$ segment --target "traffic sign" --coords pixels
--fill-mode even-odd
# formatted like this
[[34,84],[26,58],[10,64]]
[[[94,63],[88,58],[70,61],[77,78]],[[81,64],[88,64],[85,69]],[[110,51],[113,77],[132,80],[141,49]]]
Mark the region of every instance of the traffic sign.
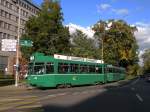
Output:
[[30,40],[20,40],[20,45],[23,46],[32,47],[33,46],[33,42]]

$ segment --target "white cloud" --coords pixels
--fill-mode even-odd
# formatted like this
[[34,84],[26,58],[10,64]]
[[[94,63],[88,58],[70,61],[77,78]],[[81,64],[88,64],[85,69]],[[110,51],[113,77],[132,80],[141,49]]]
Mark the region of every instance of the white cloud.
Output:
[[104,3],[96,6],[97,8],[97,12],[100,13],[103,11],[105,11],[109,9],[111,9],[111,5],[109,4]]
[[125,8],[117,9],[112,7],[110,4],[103,3],[99,5],[97,5],[97,12],[99,13],[103,13],[105,11],[112,12],[118,15],[128,15],[129,14],[129,10]]
[[135,36],[137,40],[141,51],[143,51],[145,49],[150,48],[150,24],[148,24],[137,22],[139,23],[134,24],[137,26],[138,31],[136,33],[135,31]]
[[107,4],[100,4],[100,8],[103,10],[107,10],[107,9],[111,8],[111,5]]
[[128,9],[112,9],[112,11],[119,15],[128,15],[129,13]]
[[139,47],[139,57],[140,61],[139,64],[142,65],[143,65],[143,61],[141,55],[142,57],[142,55],[146,49],[150,48],[150,24],[143,23],[141,22],[137,22],[137,24],[136,22],[134,26],[136,26],[138,30],[139,31],[135,32],[135,36],[137,40]]
[[71,34],[75,32],[77,28],[79,30],[80,30],[84,33],[89,37],[92,38],[94,34],[94,31],[89,27],[82,27],[82,26],[71,23],[69,23],[69,24],[65,26],[69,27],[69,30]]

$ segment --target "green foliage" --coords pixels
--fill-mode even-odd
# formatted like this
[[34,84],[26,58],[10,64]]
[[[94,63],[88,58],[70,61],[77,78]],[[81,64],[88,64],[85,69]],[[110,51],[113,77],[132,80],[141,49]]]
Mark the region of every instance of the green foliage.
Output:
[[78,30],[77,29],[75,33],[71,35],[72,44],[71,53],[72,55],[81,57],[94,58],[98,58],[97,53],[96,55],[98,48],[96,48],[95,44],[95,40],[87,37],[87,35],[85,35],[82,31]]
[[150,49],[146,49],[148,50],[145,50],[145,52],[142,56],[144,65],[143,68],[144,73],[150,73]]
[[122,66],[129,70],[128,72],[132,74],[133,73],[137,74],[136,73],[132,71],[133,72],[129,72],[130,70],[129,68],[137,70],[136,68],[138,60],[138,47],[134,34],[135,30],[136,32],[136,27],[133,27],[127,24],[125,21],[121,20],[109,20],[108,22],[102,21],[100,21],[94,25],[93,29],[95,32],[95,37],[98,41],[99,45],[99,48],[103,48],[101,47],[103,41],[104,55],[104,59],[105,63],[109,63],[115,65]]
[[128,75],[137,76],[135,75],[140,75],[140,66],[137,64],[133,64],[135,65],[129,65],[127,68],[128,71],[127,72]]
[[38,15],[38,16],[31,17],[25,26],[26,30],[26,34],[24,35],[23,35],[22,39],[28,39],[33,41],[33,47],[29,48],[30,47],[22,47],[21,49],[24,57],[28,57],[34,52],[40,52],[44,53],[48,55],[51,55],[55,53],[60,53],[60,54],[64,53],[68,53],[69,51],[70,44],[69,43],[69,37],[70,37],[68,28],[63,26],[62,21],[63,23],[63,15],[61,11],[61,7],[60,7],[59,3],[55,2],[45,2],[47,3],[43,3],[41,12]]

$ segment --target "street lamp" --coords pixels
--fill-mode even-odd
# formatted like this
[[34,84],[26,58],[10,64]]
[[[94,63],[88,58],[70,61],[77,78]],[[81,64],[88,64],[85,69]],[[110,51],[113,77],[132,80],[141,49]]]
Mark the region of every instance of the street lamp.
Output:
[[19,78],[19,50],[20,36],[20,21],[21,17],[20,12],[21,14],[21,9],[19,4],[19,0],[16,2],[17,1],[13,1],[18,7],[18,24],[17,37],[16,50],[16,68],[15,81],[15,86],[17,87],[18,86]]

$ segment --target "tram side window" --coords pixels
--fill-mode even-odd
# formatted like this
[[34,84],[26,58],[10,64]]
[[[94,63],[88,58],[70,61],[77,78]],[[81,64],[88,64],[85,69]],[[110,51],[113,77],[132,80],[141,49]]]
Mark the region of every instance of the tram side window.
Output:
[[119,73],[120,72],[118,68],[115,68],[115,73]]
[[46,74],[53,73],[54,73],[54,64],[52,63],[47,63],[46,66]]
[[104,68],[104,73],[108,73],[108,68]]
[[65,63],[59,63],[58,66],[58,72],[61,73],[68,73],[69,69],[69,65]]
[[70,72],[73,73],[78,73],[78,64],[70,64]]
[[80,65],[80,73],[88,73],[89,71],[89,66],[85,65]]
[[113,68],[108,68],[108,72],[111,73],[113,73]]
[[96,69],[94,65],[90,65],[89,68],[89,73],[95,73]]
[[102,68],[100,67],[96,67],[96,73],[100,73],[101,75],[102,71]]
[[44,74],[45,72],[45,68],[44,63],[35,63],[34,69],[34,73],[38,75],[40,74]]
[[117,69],[115,67],[114,69],[114,73],[117,73]]

